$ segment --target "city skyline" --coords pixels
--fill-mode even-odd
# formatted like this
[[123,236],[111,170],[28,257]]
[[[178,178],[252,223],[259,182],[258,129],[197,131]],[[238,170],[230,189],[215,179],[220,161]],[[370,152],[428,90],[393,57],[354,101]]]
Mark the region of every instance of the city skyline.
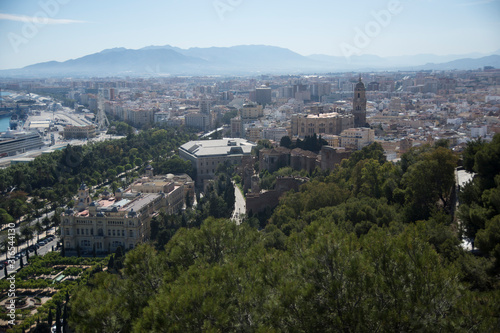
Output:
[[490,54],[500,50],[500,0],[422,1],[361,1],[346,4],[338,1],[307,3],[295,1],[267,3],[263,1],[226,0],[194,1],[188,2],[172,1],[164,3],[149,1],[139,3],[131,1],[100,1],[92,0],[85,3],[65,0],[51,0],[31,1],[5,2],[0,5],[0,69],[20,68],[31,64],[48,61],[65,61],[116,47],[136,49],[152,45],[170,45],[182,48],[199,47],[225,47],[237,45],[269,45],[287,48],[302,55],[322,54],[348,57],[352,55],[372,54],[384,57],[391,56],[425,54],[447,55],[454,54]]

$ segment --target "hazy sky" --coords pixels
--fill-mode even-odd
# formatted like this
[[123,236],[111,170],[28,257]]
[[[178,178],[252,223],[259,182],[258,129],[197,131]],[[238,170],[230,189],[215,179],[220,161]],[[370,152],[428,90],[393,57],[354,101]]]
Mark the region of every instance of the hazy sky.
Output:
[[303,55],[318,54],[339,55],[360,54],[373,54],[382,56],[430,53],[441,55],[452,54],[491,53],[500,49],[500,0],[325,0],[135,0],[0,0],[0,69],[16,68],[39,62],[55,60],[62,61],[79,57],[114,47],[139,48],[151,45],[173,45],[181,48],[257,44],[285,47]]

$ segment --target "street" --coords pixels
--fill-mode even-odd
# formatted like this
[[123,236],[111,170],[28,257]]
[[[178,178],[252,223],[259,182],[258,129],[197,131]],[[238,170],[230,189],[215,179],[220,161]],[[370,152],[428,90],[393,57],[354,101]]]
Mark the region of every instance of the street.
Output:
[[[43,256],[47,253],[52,251],[52,247],[56,247],[58,241],[58,237],[55,238],[55,239],[51,241],[37,249],[37,252],[39,256]],[[16,260],[13,257],[12,260],[15,260],[14,267],[14,270],[9,264],[7,267],[8,273],[11,273],[18,270],[20,267],[20,260]],[[2,279],[5,277],[4,270],[3,266],[0,270],[0,278]],[[6,259],[5,254],[3,254],[0,261],[3,265]],[[34,252],[29,252],[30,257],[35,255]],[[24,255],[23,260],[25,266],[26,264],[26,258]],[[12,258],[7,258],[10,259]],[[29,264],[29,259],[28,262]]]
[[235,206],[231,219],[236,221],[237,225],[241,224],[242,220],[242,215],[247,213],[246,212],[246,204],[245,199],[242,194],[240,189],[233,181],[233,185],[235,189]]

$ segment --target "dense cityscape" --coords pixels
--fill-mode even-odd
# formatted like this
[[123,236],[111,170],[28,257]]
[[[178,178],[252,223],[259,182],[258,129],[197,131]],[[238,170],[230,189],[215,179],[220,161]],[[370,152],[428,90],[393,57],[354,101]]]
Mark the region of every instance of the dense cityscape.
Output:
[[[474,149],[487,145],[500,130],[500,70],[490,67],[472,71],[365,73],[348,73],[317,75],[261,75],[257,77],[185,77],[58,79],[4,79],[0,81],[2,121],[5,127],[0,144],[3,173],[0,179],[4,200],[2,214],[7,250],[10,237],[17,240],[17,255],[1,264],[6,277],[8,268],[21,274],[32,266],[31,276],[37,276],[36,268],[50,253],[54,262],[80,262],[96,266],[68,266],[37,281],[53,279],[62,285],[67,299],[73,281],[90,278],[106,264],[108,273],[127,267],[123,252],[135,250],[143,256],[155,256],[140,244],[151,244],[159,250],[171,243],[178,228],[228,228],[206,218],[224,218],[235,227],[247,225],[267,233],[280,228],[281,237],[291,237],[290,230],[301,230],[278,221],[294,192],[314,197],[316,191],[341,191],[324,197],[331,204],[344,195],[337,184],[328,190],[321,188],[343,172],[356,172],[349,165],[360,167],[363,177],[351,184],[351,197],[385,197],[387,201],[375,205],[402,205],[403,213],[398,217],[386,206],[386,212],[393,221],[414,221],[439,218],[447,225],[454,231],[449,236],[462,251],[477,251],[475,244],[476,232],[485,227],[484,221],[477,225],[470,205],[456,209],[461,201],[451,186],[467,188],[479,168],[474,161]],[[424,202],[418,202],[418,191],[402,176],[389,176],[401,167],[407,168],[427,154],[441,160],[436,176],[428,176],[432,186],[445,182],[434,198],[431,189],[424,188]],[[73,313],[63,315],[59,292],[45,296],[51,305],[37,309],[50,317],[47,321],[54,331],[86,331],[98,323],[82,323],[80,305],[73,305]],[[378,219],[360,223],[359,217],[351,221],[358,236],[365,234]],[[367,158],[382,163],[375,179],[368,177]],[[30,316],[17,320],[25,326],[38,327]],[[363,212],[365,203],[361,201],[352,204]],[[308,199],[298,199],[308,212]],[[463,155],[459,168],[453,161]],[[52,318],[56,309],[61,322]],[[52,176],[40,178],[40,170]],[[35,164],[39,174],[31,176]],[[282,247],[283,239],[271,247]],[[86,302],[80,294],[75,294],[79,301]]]

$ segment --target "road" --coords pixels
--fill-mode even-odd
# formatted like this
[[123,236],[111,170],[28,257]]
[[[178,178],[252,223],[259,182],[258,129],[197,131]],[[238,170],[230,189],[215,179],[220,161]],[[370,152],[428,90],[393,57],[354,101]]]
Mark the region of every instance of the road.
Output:
[[[51,219],[55,212],[51,211],[47,213],[44,213],[39,217],[30,222],[27,226],[26,223],[22,224],[22,227],[28,226],[32,227],[38,223],[39,221],[43,226],[42,222],[45,217]],[[13,229],[15,230],[14,234],[16,233],[20,233],[21,229],[21,222],[23,221],[17,221],[17,226]],[[0,235],[0,244],[6,238],[8,234],[6,235]],[[4,225],[1,230],[9,229],[9,225]],[[44,237],[46,236],[43,236],[45,232],[43,232],[39,235]]]
[[235,220],[238,225],[241,224],[242,220],[242,214],[243,216],[246,212],[246,204],[245,199],[238,186],[237,187],[233,180],[233,185],[235,189],[235,208],[232,215],[232,220]]
[[[38,256],[42,256],[49,252],[52,252],[52,248],[56,249],[58,238],[57,236],[54,240],[41,247],[37,250]],[[20,262],[21,261],[13,259],[15,260],[14,265],[14,269],[10,266],[11,265],[7,266],[8,273],[10,274],[15,271],[17,271],[20,267]],[[0,272],[0,279],[1,279],[5,278],[3,266]],[[0,262],[4,262],[6,258],[4,253],[0,258]],[[25,265],[26,263],[26,257],[23,257],[23,261]],[[28,254],[31,256],[34,256],[34,252],[32,252]]]

